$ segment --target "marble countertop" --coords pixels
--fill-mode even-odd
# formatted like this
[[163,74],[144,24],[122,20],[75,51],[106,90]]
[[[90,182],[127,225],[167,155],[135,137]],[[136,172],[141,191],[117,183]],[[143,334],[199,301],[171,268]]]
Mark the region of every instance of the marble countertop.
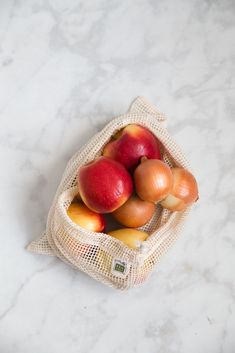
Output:
[[[235,353],[235,242],[234,191],[235,169],[234,160],[235,134],[235,4],[233,0],[213,1],[186,0],[106,1],[61,1],[49,0],[17,1],[9,0],[0,3],[0,111],[1,117],[0,140],[1,167],[0,180],[1,195],[0,214],[0,353],[143,353]],[[113,117],[125,112],[133,99],[139,95],[145,96],[167,115],[169,130],[190,159],[200,186],[200,200],[194,209],[180,238],[156,268],[149,282],[128,292],[115,291],[72,269],[56,258],[31,254],[25,250],[26,245],[40,234],[44,228],[49,207],[65,166],[72,154]]]

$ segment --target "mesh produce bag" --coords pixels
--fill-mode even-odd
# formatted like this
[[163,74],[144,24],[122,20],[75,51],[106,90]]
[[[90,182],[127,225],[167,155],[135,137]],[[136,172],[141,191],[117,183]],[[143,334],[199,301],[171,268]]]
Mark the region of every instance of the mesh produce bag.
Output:
[[157,205],[152,219],[144,226],[138,229],[146,231],[150,236],[142,244],[139,249],[131,249],[117,239],[106,234],[89,231],[73,223],[67,214],[67,210],[78,191],[76,179],[78,168],[101,155],[104,146],[117,131],[129,124],[139,124],[150,130],[161,142],[163,160],[171,167],[176,166],[190,170],[189,164],[181,150],[170,135],[165,127],[166,117],[142,97],[138,97],[131,106],[127,114],[114,119],[109,123],[70,159],[61,180],[48,215],[46,230],[39,239],[29,244],[28,250],[37,253],[56,256],[73,267],[86,273],[95,279],[110,286],[123,290],[128,289],[145,281],[162,256],[177,238],[190,208],[182,212],[171,212]]

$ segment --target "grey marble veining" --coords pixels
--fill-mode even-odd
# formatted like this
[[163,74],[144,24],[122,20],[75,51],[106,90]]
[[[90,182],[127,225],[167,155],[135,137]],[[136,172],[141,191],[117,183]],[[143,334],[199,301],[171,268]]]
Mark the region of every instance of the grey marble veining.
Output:
[[[0,3],[0,153],[1,157],[0,252],[0,353],[65,353],[157,353],[235,353],[235,234],[234,194],[235,162],[235,2],[231,0],[216,1],[182,0],[177,1],[131,0],[62,1],[48,0],[18,1],[8,0]],[[113,117],[126,111],[132,100],[139,95],[143,95],[160,108],[168,117],[169,130],[181,145],[191,162],[200,186],[200,200],[194,209],[181,237],[156,269],[148,283],[127,293],[121,293],[108,288],[67,266],[57,259],[28,253],[24,247],[43,230],[48,210],[60,178],[70,156]]]

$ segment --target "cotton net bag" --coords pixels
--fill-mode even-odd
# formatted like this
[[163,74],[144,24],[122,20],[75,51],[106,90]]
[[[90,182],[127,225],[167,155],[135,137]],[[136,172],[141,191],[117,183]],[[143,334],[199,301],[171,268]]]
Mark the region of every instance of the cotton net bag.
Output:
[[163,209],[160,205],[156,205],[155,212],[151,220],[144,226],[138,229],[148,232],[149,236],[142,244],[139,249],[130,249],[122,242],[106,234],[89,231],[73,223],[67,214],[67,209],[78,192],[77,183],[77,172],[79,167],[91,161],[101,155],[104,146],[116,132],[129,124],[138,124],[150,130],[161,142],[162,159],[171,167],[176,166],[190,170],[190,166],[180,148],[168,132],[166,128],[166,117],[142,97],[138,97],[132,104],[127,114],[117,117],[110,122],[70,159],[61,180],[49,212],[45,231],[39,239],[32,242],[28,245],[28,250],[35,253],[56,256],[74,268],[82,271],[101,282],[117,289],[126,290],[144,282],[149,276],[155,266],[177,238],[190,208],[180,212],[173,212]]

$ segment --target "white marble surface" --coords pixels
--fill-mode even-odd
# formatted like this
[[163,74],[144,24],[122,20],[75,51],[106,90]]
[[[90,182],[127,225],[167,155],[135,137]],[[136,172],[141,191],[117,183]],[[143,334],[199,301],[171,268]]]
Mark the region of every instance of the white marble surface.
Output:
[[[188,0],[171,1],[109,0],[83,1],[41,0],[23,1],[3,0],[0,4],[0,109],[1,118],[0,139],[1,168],[0,179],[1,196],[0,213],[0,353],[143,353],[235,353],[235,244],[234,191],[235,169],[234,161],[235,139],[235,0],[210,1]],[[181,145],[191,161],[200,185],[200,201],[195,208],[180,239],[164,258],[148,283],[127,293],[118,292],[99,284],[82,273],[76,272],[57,259],[28,253],[25,248],[29,241],[36,238],[44,228],[47,212],[61,175],[70,156],[112,117],[126,111],[130,103],[138,95],[144,95],[168,115],[170,131]]]

